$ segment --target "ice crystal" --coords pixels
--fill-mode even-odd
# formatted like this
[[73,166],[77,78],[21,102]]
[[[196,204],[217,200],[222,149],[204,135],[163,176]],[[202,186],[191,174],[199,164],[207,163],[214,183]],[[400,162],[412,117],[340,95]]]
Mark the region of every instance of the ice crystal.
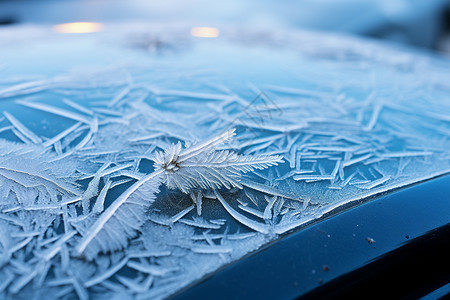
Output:
[[44,147],[19,144],[0,139],[0,169],[1,201],[8,206],[18,205],[22,208],[31,209],[37,209],[41,206],[45,208],[44,204],[54,204],[67,203],[79,200],[81,191],[79,187],[74,182],[76,175],[77,162],[73,160],[66,160],[65,164],[60,164],[52,161],[57,157],[52,153],[48,153]]
[[229,189],[233,187],[243,188],[240,183],[241,173],[251,172],[256,169],[263,169],[277,164],[283,161],[281,157],[277,156],[259,155],[239,155],[234,152],[226,150],[219,151],[213,148],[234,136],[235,129],[232,129],[202,143],[195,144],[182,150],[181,143],[173,144],[163,152],[157,152],[154,159],[155,163],[155,171],[164,170],[165,179],[169,188],[177,188],[187,194],[191,188],[214,189],[224,187]]

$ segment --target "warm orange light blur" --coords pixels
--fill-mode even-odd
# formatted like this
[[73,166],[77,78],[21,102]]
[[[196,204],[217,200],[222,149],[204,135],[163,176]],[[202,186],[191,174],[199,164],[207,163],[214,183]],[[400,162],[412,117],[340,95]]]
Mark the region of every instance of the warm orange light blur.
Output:
[[214,38],[219,36],[219,31],[217,28],[211,27],[195,27],[191,29],[191,35],[197,37],[210,38]]
[[100,23],[90,22],[76,22],[74,23],[70,23],[60,24],[53,26],[53,30],[60,33],[85,33],[98,32],[103,30],[104,26],[104,25]]

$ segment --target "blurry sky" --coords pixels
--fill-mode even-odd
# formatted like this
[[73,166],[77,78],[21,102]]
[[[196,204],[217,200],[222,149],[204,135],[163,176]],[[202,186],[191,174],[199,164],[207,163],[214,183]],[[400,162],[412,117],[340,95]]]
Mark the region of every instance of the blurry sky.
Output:
[[253,0],[240,1],[236,0],[220,1],[195,0],[191,1],[173,0],[160,1],[138,0],[0,0],[0,21],[26,23],[44,23],[53,24],[84,21],[107,22],[149,21],[180,22],[186,21],[203,26],[217,26],[226,22],[246,26],[268,28],[277,26],[347,32],[383,38],[424,47],[436,47],[444,35],[445,21],[444,14],[450,7],[450,0],[288,0],[283,1]]

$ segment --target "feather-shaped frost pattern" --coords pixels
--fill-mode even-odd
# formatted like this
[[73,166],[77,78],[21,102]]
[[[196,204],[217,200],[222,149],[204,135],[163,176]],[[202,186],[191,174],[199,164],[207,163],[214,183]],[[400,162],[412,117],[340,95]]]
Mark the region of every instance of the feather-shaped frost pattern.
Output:
[[142,224],[146,221],[145,214],[155,199],[160,184],[160,180],[163,176],[168,188],[177,188],[186,194],[194,188],[215,189],[223,187],[229,188],[234,187],[242,188],[240,183],[241,173],[251,172],[255,169],[263,169],[283,161],[280,157],[263,155],[257,156],[242,156],[227,150],[215,150],[214,148],[234,135],[234,128],[208,140],[183,149],[180,142],[171,145],[162,152],[157,153],[154,158],[155,164],[154,172],[142,177],[117,198],[97,219],[88,218],[83,224],[73,224],[83,236],[76,249],[79,254],[83,254],[89,259],[95,258],[98,253],[112,251],[124,248],[129,238],[133,237]]
[[79,223],[73,224],[83,237],[77,248],[78,253],[83,253],[86,258],[90,260],[96,257],[99,252],[105,253],[111,251],[122,249],[127,246],[128,240],[136,235],[141,226],[147,219],[147,213],[148,209],[154,201],[159,190],[160,181],[158,177],[154,177],[141,185],[122,202],[120,197],[110,206],[101,214],[97,217],[91,217]]
[[284,162],[280,156],[259,155],[251,156],[244,156],[228,150],[217,150],[214,148],[224,142],[234,135],[234,128],[209,140],[196,144],[184,149],[181,148],[181,144],[172,144],[165,152],[157,152],[154,159],[155,163],[155,170],[164,170],[165,179],[169,188],[177,188],[187,194],[191,189],[196,188],[209,189],[207,188],[217,189],[224,187],[229,189],[233,187],[242,188],[240,183],[241,173],[251,172],[256,169],[263,169]]
[[80,193],[79,187],[74,184],[76,177],[73,171],[77,169],[77,162],[68,158],[64,163],[50,162],[56,155],[46,152],[46,148],[36,145],[19,144],[0,139],[0,184],[2,187],[2,196],[6,199],[9,193],[13,192],[18,203],[8,203],[29,206],[61,201],[64,197],[65,200],[76,198]]

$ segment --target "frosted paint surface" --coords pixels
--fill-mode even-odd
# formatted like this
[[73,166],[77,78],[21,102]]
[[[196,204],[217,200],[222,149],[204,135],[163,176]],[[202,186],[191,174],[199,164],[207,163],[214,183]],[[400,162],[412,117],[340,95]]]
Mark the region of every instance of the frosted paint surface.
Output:
[[[298,33],[223,31],[218,39],[197,39],[188,37],[189,27],[172,28],[150,25],[117,27],[105,33],[76,36],[55,35],[38,28],[20,28],[0,33],[0,107],[0,298],[28,298],[157,299],[166,297],[208,274],[292,230],[348,203],[449,172],[450,168],[450,62],[430,55],[347,37],[304,32]],[[236,128],[236,136],[216,139],[232,128]]]

